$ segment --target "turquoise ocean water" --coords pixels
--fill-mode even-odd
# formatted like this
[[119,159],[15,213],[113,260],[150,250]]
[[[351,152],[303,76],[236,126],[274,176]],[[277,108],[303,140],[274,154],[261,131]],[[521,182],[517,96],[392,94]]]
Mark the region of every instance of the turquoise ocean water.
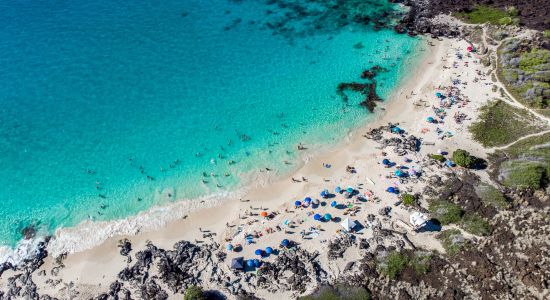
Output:
[[31,223],[49,234],[59,227],[73,226],[86,219],[107,220],[123,218],[167,201],[154,196],[160,191],[169,189],[173,199],[189,199],[236,188],[245,181],[241,176],[267,166],[281,174],[293,168],[282,163],[297,159],[296,144],[317,145],[337,142],[351,129],[368,120],[370,114],[357,104],[361,97],[353,97],[348,106],[336,95],[336,86],[341,82],[361,81],[359,75],[366,68],[379,64],[390,70],[377,78],[380,95],[387,96],[407,72],[407,57],[412,57],[420,43],[418,39],[356,24],[348,19],[360,9],[364,15],[373,16],[399,9],[385,0],[349,1],[349,5],[336,5],[339,1],[282,1],[175,0],[155,1],[139,0],[123,3],[103,0],[59,1],[0,1],[0,245],[15,245],[22,236],[20,231]]

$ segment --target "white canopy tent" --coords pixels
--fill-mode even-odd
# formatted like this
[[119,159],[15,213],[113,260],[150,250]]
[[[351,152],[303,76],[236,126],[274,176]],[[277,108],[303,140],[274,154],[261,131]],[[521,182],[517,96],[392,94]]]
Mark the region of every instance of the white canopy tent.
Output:
[[346,218],[341,224],[344,229],[349,232],[354,229],[357,225],[356,221],[354,221],[348,218]]
[[419,212],[413,212],[410,216],[410,222],[415,230],[420,228],[425,225],[428,220],[428,218],[423,214]]

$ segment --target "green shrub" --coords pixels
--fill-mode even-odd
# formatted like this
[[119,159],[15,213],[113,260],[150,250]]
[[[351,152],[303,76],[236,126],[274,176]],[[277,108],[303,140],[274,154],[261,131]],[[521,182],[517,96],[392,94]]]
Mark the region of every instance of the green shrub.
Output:
[[453,152],[452,157],[453,161],[458,165],[466,168],[470,168],[474,166],[476,159],[473,155],[472,157],[469,152],[465,150],[462,149],[458,149]]
[[385,264],[382,265],[381,270],[382,273],[392,279],[396,278],[407,265],[410,259],[405,255],[396,251],[392,251],[386,258]]
[[459,222],[461,220],[463,212],[461,208],[457,205],[453,203],[446,201],[442,200],[438,201],[432,201],[429,205],[429,209],[433,217],[437,219],[441,224],[446,225]]
[[546,38],[550,38],[550,30],[546,29],[548,30],[544,30],[543,32],[543,36]]
[[206,298],[204,295],[203,289],[201,287],[192,285],[194,286],[192,286],[188,287],[185,292],[184,299],[185,300],[205,300]]
[[403,194],[402,197],[403,204],[407,206],[410,206],[415,204],[415,197],[413,195],[409,194]]
[[463,20],[468,23],[477,24],[489,23],[495,25],[501,25],[500,20],[507,17],[514,17],[514,11],[510,12],[505,11],[497,8],[485,5],[476,5],[470,12],[466,12],[456,13],[455,15]]
[[477,214],[468,215],[464,216],[461,223],[461,227],[468,232],[475,235],[481,236],[485,236],[490,234],[491,228],[488,222]]
[[450,229],[442,232],[437,236],[440,240],[444,249],[445,249],[446,253],[450,255],[454,255],[458,253],[463,249],[466,244],[466,242],[459,229]]
[[441,162],[445,162],[446,160],[446,159],[443,155],[435,154],[429,154],[428,157],[437,161]]

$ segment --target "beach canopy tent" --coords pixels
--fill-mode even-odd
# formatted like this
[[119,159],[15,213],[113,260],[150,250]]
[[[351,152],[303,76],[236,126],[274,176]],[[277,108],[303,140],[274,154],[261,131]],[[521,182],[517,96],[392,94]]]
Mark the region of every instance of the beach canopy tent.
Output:
[[270,247],[266,247],[265,252],[267,254],[272,254],[273,253],[273,249]]
[[257,255],[261,256],[263,253],[264,252],[260,249],[256,249],[255,251],[255,255]]
[[419,212],[413,212],[410,216],[410,222],[413,226],[415,230],[416,229],[420,228],[425,225],[428,220],[428,218],[423,214]]
[[347,192],[351,194],[352,192],[353,194],[354,190],[352,187],[348,187],[346,190]]
[[285,247],[289,246],[290,242],[288,239],[283,239],[281,242],[281,246]]
[[241,270],[244,269],[244,257],[236,257],[238,258],[233,258],[231,264],[231,269]]
[[386,159],[383,159],[382,163],[385,165],[389,165],[390,164],[390,160]]
[[453,167],[455,165],[454,162],[450,161],[452,160],[448,160],[447,159],[446,164],[448,167]]
[[267,217],[268,215],[269,214],[265,211],[263,211],[259,214],[263,217]]
[[300,205],[302,204],[301,201],[295,201],[295,203],[294,203],[296,207],[302,206]]
[[228,244],[226,247],[227,250],[229,251],[233,251],[234,247],[232,244]]
[[332,218],[332,216],[328,213],[324,215],[324,218],[326,221],[330,221]]
[[346,218],[341,224],[341,225],[345,230],[349,232],[353,230],[357,225],[356,221],[351,220],[350,218]]
[[318,221],[322,219],[320,218],[322,218],[320,214],[315,214],[314,216],[314,220]]
[[332,201],[330,205],[332,206],[330,207],[336,207],[337,203],[336,201]]
[[339,186],[338,185],[335,189],[336,194],[337,193],[341,193],[342,191],[341,187]]

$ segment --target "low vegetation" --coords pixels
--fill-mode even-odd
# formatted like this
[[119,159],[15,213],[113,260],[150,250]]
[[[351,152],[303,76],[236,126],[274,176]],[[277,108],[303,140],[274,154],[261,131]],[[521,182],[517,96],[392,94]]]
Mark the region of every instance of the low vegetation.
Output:
[[466,231],[472,234],[480,236],[485,236],[491,234],[491,229],[490,225],[486,220],[479,216],[475,214],[468,214],[470,215],[465,215],[462,219],[461,223],[461,227]]
[[447,254],[454,255],[460,252],[464,248],[466,244],[466,240],[458,229],[451,229],[441,232],[438,236],[439,240],[440,238],[441,243]]
[[461,12],[455,13],[455,16],[459,18],[468,23],[475,24],[480,24],[489,23],[495,25],[509,25],[518,24],[519,20],[517,17],[518,13],[517,9],[511,7],[506,10],[504,10],[486,5],[476,5],[470,10],[465,12]]
[[442,225],[446,225],[454,223],[458,223],[461,220],[463,213],[462,209],[457,205],[448,201],[444,200],[435,200],[430,202],[429,206],[429,210],[434,218],[438,220]]
[[198,286],[191,286],[187,288],[184,295],[184,300],[204,300],[207,298],[206,297],[202,288]]
[[446,159],[443,155],[435,154],[430,154],[427,156],[431,159],[441,162],[445,162],[446,160]]
[[338,284],[334,286],[326,286],[322,287],[315,293],[311,295],[297,298],[300,300],[367,300],[371,299],[370,294],[365,288]]
[[526,110],[514,107],[501,100],[497,100],[487,104],[480,109],[480,113],[479,120],[471,125],[469,129],[472,134],[474,139],[479,142],[485,147],[494,147],[508,144],[526,135],[538,132],[548,128],[541,123],[536,121],[536,117]]
[[496,151],[490,158],[493,162],[494,167],[493,174],[498,181],[506,186],[516,188],[527,188],[536,189],[545,188],[550,183],[550,133],[541,135],[522,140],[503,150]]
[[516,39],[512,39],[504,42],[498,49],[499,62],[497,74],[499,78],[506,86],[516,99],[533,108],[539,109],[539,112],[546,115],[550,115],[550,51],[533,45],[530,41],[525,41]]
[[499,209],[505,209],[509,207],[509,203],[504,196],[502,192],[493,186],[488,184],[482,184],[476,188],[476,194],[480,197],[482,201],[486,206],[490,206]]
[[403,194],[402,197],[403,204],[407,206],[411,206],[415,204],[415,199],[414,195],[409,194],[405,193],[407,194]]
[[431,253],[423,251],[411,252],[404,252],[392,251],[386,256],[384,260],[380,262],[379,267],[381,273],[385,275],[391,279],[395,279],[404,269],[408,267],[413,269],[415,273],[419,275],[426,274],[429,270],[429,264],[431,256]]

